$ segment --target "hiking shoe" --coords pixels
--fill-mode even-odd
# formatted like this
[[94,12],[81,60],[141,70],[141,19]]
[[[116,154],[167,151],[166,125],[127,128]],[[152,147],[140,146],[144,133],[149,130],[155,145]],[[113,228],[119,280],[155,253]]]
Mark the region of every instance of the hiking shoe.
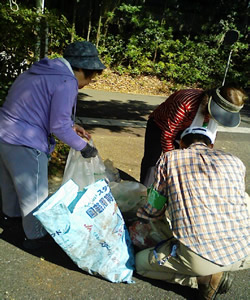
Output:
[[44,236],[44,237],[36,239],[28,239],[26,238],[23,242],[23,248],[26,250],[36,250],[52,245],[54,243],[54,239],[48,234]]
[[231,272],[221,272],[219,273],[213,274],[207,284],[199,284],[199,278],[198,280],[199,300],[211,300],[215,299],[217,294],[222,294],[227,292],[230,288],[232,284],[234,276],[233,276]]

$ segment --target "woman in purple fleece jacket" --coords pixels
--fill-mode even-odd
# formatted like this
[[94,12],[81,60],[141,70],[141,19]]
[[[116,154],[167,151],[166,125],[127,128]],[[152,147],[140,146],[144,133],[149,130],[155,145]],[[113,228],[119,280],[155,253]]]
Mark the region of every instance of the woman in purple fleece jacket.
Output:
[[51,135],[53,135],[74,149],[80,151],[84,157],[95,157],[98,151],[82,138],[89,140],[90,136],[81,126],[74,124],[71,117],[72,113],[76,108],[78,90],[89,84],[94,76],[105,68],[99,59],[97,50],[94,45],[89,42],[76,42],[71,44],[65,49],[64,57],[51,60],[46,58],[33,64],[30,69],[19,76],[14,82],[0,111],[0,183],[2,198],[2,223],[7,224],[17,219],[21,220],[26,238],[23,244],[26,248],[37,248],[44,244],[48,238],[45,230],[32,213],[37,206],[48,196],[48,154],[53,151],[55,142]]

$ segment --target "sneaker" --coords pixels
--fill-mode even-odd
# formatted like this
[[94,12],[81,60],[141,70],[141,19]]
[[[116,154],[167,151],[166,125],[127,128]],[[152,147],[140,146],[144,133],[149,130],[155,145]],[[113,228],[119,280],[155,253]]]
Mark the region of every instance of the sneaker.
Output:
[[24,240],[22,245],[25,250],[36,250],[52,245],[54,243],[54,239],[48,234],[44,236],[44,237],[36,239],[27,239],[27,238]]
[[[227,292],[229,292],[228,291],[232,285],[233,279],[234,277],[231,272],[222,272],[211,275],[211,276],[208,283],[204,284],[205,283],[199,284],[199,278],[198,279],[199,300],[211,300],[215,299],[217,294],[223,294]],[[201,277],[200,277],[201,280],[203,278]]]

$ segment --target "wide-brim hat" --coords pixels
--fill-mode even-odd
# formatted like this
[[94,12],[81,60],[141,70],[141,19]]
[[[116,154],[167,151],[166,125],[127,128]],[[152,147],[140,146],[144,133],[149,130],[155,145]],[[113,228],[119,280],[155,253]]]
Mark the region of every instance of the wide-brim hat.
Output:
[[184,130],[181,135],[181,139],[185,136],[189,134],[200,134],[205,136],[209,138],[212,145],[213,144],[214,144],[216,136],[216,133],[212,133],[208,128],[202,127],[198,127],[194,126],[196,127],[189,127]]
[[221,96],[220,92],[220,88],[218,88],[213,91],[212,95],[209,100],[208,105],[208,109],[209,113],[212,117],[214,119],[221,125],[227,127],[237,127],[240,123],[240,111],[243,106],[238,106],[233,104]]
[[105,66],[100,60],[98,56],[98,52],[95,46],[90,42],[85,41],[81,41],[79,42],[75,42],[67,46],[64,52],[63,57],[69,62],[72,67],[91,70],[102,70],[106,68]]

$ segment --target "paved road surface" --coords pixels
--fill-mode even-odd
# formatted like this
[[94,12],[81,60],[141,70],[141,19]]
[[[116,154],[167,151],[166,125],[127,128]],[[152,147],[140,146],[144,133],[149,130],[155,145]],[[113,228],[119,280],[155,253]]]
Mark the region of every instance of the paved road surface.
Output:
[[[0,299],[31,300],[65,300],[71,299],[78,300],[92,299],[97,300],[113,300],[170,299],[195,299],[196,291],[188,288],[142,278],[134,274],[135,284],[115,284],[87,274],[79,269],[58,246],[53,245],[45,250],[31,253],[24,251],[20,245],[21,237],[11,232],[2,232],[0,243]],[[145,120],[154,107],[166,99],[163,97],[145,96],[128,94],[110,93],[84,89],[80,98],[85,100],[79,103],[77,115],[92,134],[93,139],[103,159],[109,158],[114,162],[115,166],[122,170],[136,179],[139,179],[139,165],[142,157],[145,127]],[[238,155],[243,160],[247,167],[247,189],[250,193],[249,127],[250,129],[249,106],[243,112],[241,125],[238,132],[226,132],[221,128],[215,146]],[[231,300],[245,300],[250,299],[249,284],[250,271],[235,272],[236,277],[232,288],[228,294],[222,296],[218,299]],[[60,177],[58,181],[51,181],[51,191],[55,190],[60,182]]]

